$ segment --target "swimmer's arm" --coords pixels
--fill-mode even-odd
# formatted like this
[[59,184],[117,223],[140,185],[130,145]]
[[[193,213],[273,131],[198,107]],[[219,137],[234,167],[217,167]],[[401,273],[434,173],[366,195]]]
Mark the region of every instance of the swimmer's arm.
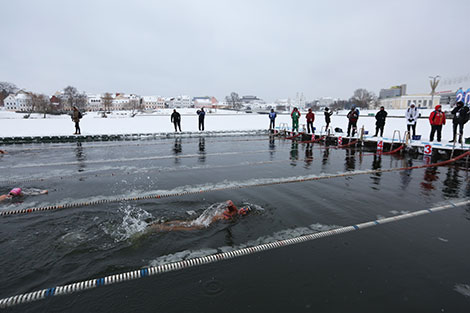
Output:
[[187,231],[196,230],[204,228],[203,226],[199,225],[190,226],[186,226],[182,224],[171,224],[167,222],[168,223],[158,224],[153,224],[149,226],[149,227],[151,231],[163,231],[161,232],[168,231]]
[[10,198],[12,196],[6,195],[0,195],[0,201],[3,201]]
[[39,195],[40,194],[48,194],[48,190],[44,190],[40,191]]

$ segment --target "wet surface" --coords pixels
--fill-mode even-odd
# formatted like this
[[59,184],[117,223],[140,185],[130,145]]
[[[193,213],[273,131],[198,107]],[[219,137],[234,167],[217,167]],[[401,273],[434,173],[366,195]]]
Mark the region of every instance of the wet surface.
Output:
[[[120,198],[165,191],[196,190],[202,186],[216,187],[234,185],[242,188],[144,201],[127,201],[1,218],[0,231],[1,270],[0,298],[31,291],[213,253],[358,223],[431,207],[448,200],[468,197],[470,189],[467,170],[455,166],[363,175],[260,187],[245,187],[257,179],[273,179],[363,170],[392,168],[423,164],[423,159],[386,155],[365,155],[367,151],[327,148],[320,144],[308,145],[286,140],[255,136],[244,138],[185,138],[137,143],[133,142],[7,146],[8,154],[0,157],[0,190],[2,194],[14,187],[48,189],[49,195],[28,196],[0,203],[0,210],[109,198]],[[465,293],[470,283],[470,208],[462,207],[394,223],[208,265],[198,267],[16,307],[11,311],[32,312],[93,312],[156,312],[256,312],[270,310],[276,312],[399,312],[461,312],[470,309],[470,297]],[[213,205],[223,203],[229,198],[237,205],[256,208],[248,215],[231,221],[220,221],[194,231],[148,232],[148,224],[174,220],[194,220]]]

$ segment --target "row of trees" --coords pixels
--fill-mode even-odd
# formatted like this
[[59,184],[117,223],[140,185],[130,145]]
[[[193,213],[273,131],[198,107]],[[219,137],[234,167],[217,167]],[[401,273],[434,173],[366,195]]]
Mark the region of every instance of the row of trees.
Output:
[[[352,106],[364,109],[373,108],[377,107],[379,105],[379,101],[374,93],[361,88],[354,91],[353,96],[348,100],[337,100],[331,105],[331,109],[335,110],[348,108]],[[231,107],[235,109],[239,109],[243,107],[243,104],[237,92],[233,92],[228,96],[225,97],[226,101]],[[316,104],[314,103],[310,106],[315,110],[321,108]]]

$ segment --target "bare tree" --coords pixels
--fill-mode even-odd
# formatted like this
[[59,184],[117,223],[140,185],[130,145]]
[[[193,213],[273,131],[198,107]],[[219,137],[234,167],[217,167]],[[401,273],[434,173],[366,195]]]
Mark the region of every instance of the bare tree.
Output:
[[229,95],[231,96],[227,96],[226,99],[227,103],[231,105],[233,109],[240,109],[242,106],[241,100],[238,94],[239,93],[233,92]]
[[351,99],[350,99],[353,104],[357,107],[366,109],[370,107],[369,106],[373,105],[376,99],[375,93],[371,92],[370,92],[365,89],[359,89],[355,90],[353,95]]
[[75,87],[71,86],[67,86],[64,90],[63,97],[67,106],[66,110],[71,110],[73,106],[77,107],[81,111],[85,110],[87,102],[87,98],[86,94],[82,93],[79,93],[77,89]]
[[9,94],[17,92],[18,90],[17,86],[15,84],[7,82],[0,82],[0,106],[2,106],[4,105],[3,101]]
[[105,93],[101,98],[104,109],[106,112],[111,110],[112,108],[113,102],[113,98],[111,94],[112,93]]

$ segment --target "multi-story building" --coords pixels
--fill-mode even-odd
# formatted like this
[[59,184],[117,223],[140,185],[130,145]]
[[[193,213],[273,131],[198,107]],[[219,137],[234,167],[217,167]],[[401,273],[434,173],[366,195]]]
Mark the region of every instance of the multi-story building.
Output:
[[102,95],[100,94],[96,94],[94,95],[87,95],[87,102],[88,110],[93,111],[99,111],[103,109],[104,107],[102,103]]
[[26,112],[31,110],[32,108],[31,97],[27,92],[20,90],[22,91],[19,91],[15,94],[11,94],[4,99],[5,108],[6,110],[17,111]]
[[380,99],[380,105],[385,107],[385,109],[406,109],[413,101],[418,108],[433,108],[440,103],[441,96],[437,95],[433,97],[429,94],[415,94],[413,95],[407,95],[396,97]]
[[175,107],[179,107],[183,108],[184,107],[188,108],[192,106],[192,104],[191,97],[188,95],[181,95],[174,98],[172,98],[171,105]]
[[390,87],[392,88],[386,89],[381,89],[379,95],[379,99],[383,99],[392,98],[398,97],[406,95],[406,91],[407,85],[405,84],[401,84],[403,85],[395,86]]
[[160,96],[143,96],[142,99],[142,105],[144,110],[151,110],[160,109],[165,107],[165,100]]

